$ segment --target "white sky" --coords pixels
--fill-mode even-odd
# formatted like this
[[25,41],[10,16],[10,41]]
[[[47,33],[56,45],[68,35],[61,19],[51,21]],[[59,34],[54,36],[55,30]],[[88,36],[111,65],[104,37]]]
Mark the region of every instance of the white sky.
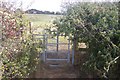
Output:
[[[26,8],[29,4],[29,7],[27,8],[32,9],[36,9],[46,11],[44,10],[51,11],[60,11],[60,8],[62,0],[24,0],[23,2],[23,6],[25,4],[24,8],[25,6]],[[28,3],[28,4],[27,5],[27,3]]]
[[[61,11],[61,5],[65,2],[69,2],[82,1],[86,1],[84,2],[89,1],[90,3],[90,1],[94,2],[92,1],[120,1],[118,0],[6,0],[7,1],[13,1],[17,2],[15,1],[19,2],[16,4],[20,4],[19,1],[20,1],[24,2],[22,3],[23,7],[24,10],[31,9],[36,9],[44,11]],[[5,0],[3,0],[4,2]],[[0,1],[1,1],[1,0],[0,0]]]

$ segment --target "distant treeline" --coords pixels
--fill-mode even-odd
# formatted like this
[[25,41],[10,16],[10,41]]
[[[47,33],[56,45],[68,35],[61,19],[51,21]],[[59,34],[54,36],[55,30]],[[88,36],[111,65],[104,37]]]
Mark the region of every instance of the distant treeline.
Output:
[[62,15],[62,13],[60,12],[56,12],[46,11],[42,11],[34,9],[30,9],[24,12],[27,12],[25,13],[32,14],[51,14],[58,15]]

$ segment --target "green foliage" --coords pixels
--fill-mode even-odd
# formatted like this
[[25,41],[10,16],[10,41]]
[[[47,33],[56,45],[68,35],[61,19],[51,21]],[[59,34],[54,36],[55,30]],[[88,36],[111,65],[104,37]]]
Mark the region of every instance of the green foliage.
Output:
[[[2,48],[2,52],[0,52],[0,55],[2,63],[2,69],[0,66],[0,71],[2,71],[2,79],[4,80],[8,80],[12,78],[24,78],[28,77],[29,74],[35,70],[39,60],[39,53],[37,49],[40,48],[41,48],[41,41],[36,41],[38,42],[33,41],[32,37],[32,33],[30,33],[29,28],[29,24],[28,20],[25,19],[22,11],[18,9],[15,13],[10,13],[14,11],[12,11],[7,9],[2,15],[1,13],[2,19],[2,20],[0,24],[2,24],[2,43],[1,41]],[[9,15],[6,15],[7,14]],[[39,45],[36,45],[37,44]]]
[[85,70],[87,70],[87,69],[92,72],[93,71],[95,71],[99,77],[106,77],[104,78],[110,77],[108,73],[109,73],[111,66],[115,64],[120,55],[120,27],[118,21],[118,3],[78,3],[71,5],[67,6],[67,10],[66,13],[63,18],[62,18],[58,20],[54,21],[54,23],[59,32],[59,33],[64,34],[67,36],[71,36],[72,40],[76,40],[78,42],[84,42],[88,45],[90,56],[89,55],[89,60],[87,61],[83,64],[83,68],[87,67],[86,68]]
[[[29,39],[27,39],[27,40],[19,44],[21,44],[19,47],[20,50],[16,50],[16,52],[14,47],[14,52],[12,52],[10,53],[11,52],[7,49],[4,49],[2,55],[3,69],[1,70],[4,70],[3,78],[5,79],[5,78],[9,79],[7,78],[23,78],[28,77],[29,74],[36,69],[36,65],[38,64],[39,58],[38,60],[39,54],[40,53],[38,53],[36,48],[39,48],[35,45],[34,45],[35,43]],[[9,53],[11,54],[7,55],[5,54]],[[17,45],[16,47],[18,47]],[[7,48],[9,48],[8,46]],[[10,50],[12,50],[11,48]]]

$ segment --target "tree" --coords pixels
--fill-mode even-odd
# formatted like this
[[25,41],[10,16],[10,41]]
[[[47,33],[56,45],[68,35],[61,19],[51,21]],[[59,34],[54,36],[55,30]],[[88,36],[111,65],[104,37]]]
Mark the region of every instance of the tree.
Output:
[[120,29],[118,21],[118,3],[109,3],[111,2],[105,3],[91,3],[84,2],[80,3],[77,3],[68,5],[65,13],[64,17],[58,20],[54,21],[55,26],[59,32],[60,34],[64,34],[67,36],[71,36],[72,40],[76,40],[78,44],[80,42],[84,42],[86,43],[88,48],[89,48],[89,54],[90,52],[89,60],[88,60],[82,65],[84,66],[83,68],[87,67],[90,71],[97,72],[99,77],[106,77],[104,78],[110,77],[109,74],[111,68],[117,63],[117,64],[119,63],[118,61],[120,54]]

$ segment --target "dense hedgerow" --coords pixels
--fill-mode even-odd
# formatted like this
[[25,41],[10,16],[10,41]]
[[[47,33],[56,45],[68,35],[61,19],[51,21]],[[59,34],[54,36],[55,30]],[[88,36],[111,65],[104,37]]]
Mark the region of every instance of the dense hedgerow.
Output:
[[77,43],[83,42],[86,43],[87,47],[88,49],[89,47],[89,53],[90,55],[88,60],[83,63],[82,68],[85,72],[92,72],[96,73],[97,76],[106,78],[115,77],[119,77],[119,68],[118,66],[120,63],[119,59],[120,55],[120,33],[119,18],[118,9],[119,11],[118,3],[102,2],[104,3],[92,3],[85,2],[81,3],[78,3],[67,5],[64,17],[58,20],[55,20],[54,23],[56,28],[58,29],[59,33],[64,34],[67,36],[70,36],[72,39],[77,41]]

